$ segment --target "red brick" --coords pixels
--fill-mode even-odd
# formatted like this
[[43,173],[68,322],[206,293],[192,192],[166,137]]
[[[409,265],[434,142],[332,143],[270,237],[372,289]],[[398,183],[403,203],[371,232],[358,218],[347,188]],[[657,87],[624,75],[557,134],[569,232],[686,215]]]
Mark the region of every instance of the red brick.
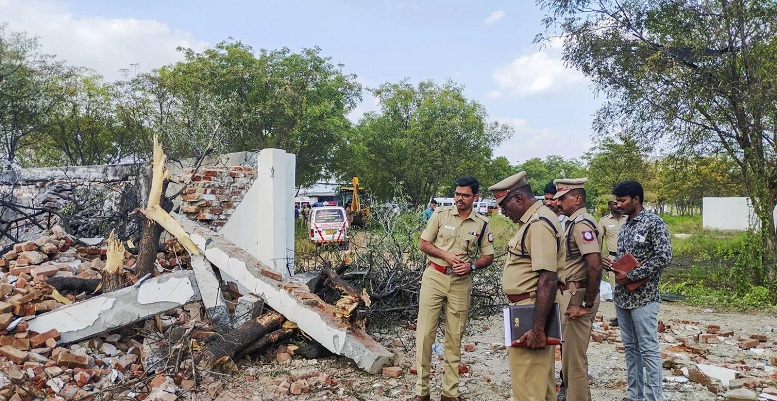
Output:
[[309,391],[309,387],[307,381],[305,380],[297,380],[297,381],[292,382],[289,390],[291,394],[297,395],[301,395],[302,393],[306,393]]
[[272,270],[261,268],[260,273],[264,276],[270,278],[274,280],[279,281],[283,278],[281,274]]
[[9,345],[5,345],[0,347],[0,355],[4,356],[7,359],[17,364],[21,364],[28,356],[28,352],[23,351]]
[[88,357],[85,355],[76,355],[66,351],[60,351],[56,358],[56,364],[59,366],[73,368],[75,367],[86,368],[88,367]]
[[769,339],[768,338],[766,335],[760,334],[751,334],[750,338],[755,339],[756,339],[760,342],[765,342]]
[[55,265],[42,265],[40,266],[36,266],[30,269],[30,275],[34,277],[40,275],[46,277],[51,277],[59,271],[59,266]]
[[385,376],[393,378],[398,378],[402,376],[402,368],[400,367],[384,367],[382,370],[382,374]]
[[37,245],[33,242],[26,242],[22,244],[22,250],[25,251],[33,251],[37,250]]
[[60,334],[57,329],[53,329],[36,335],[31,338],[30,342],[33,347],[38,348],[45,345],[48,339],[58,340],[61,338]]
[[15,338],[12,345],[15,348],[21,350],[26,351],[30,350],[30,340],[26,338]]
[[11,313],[4,313],[0,314],[0,329],[5,329],[11,322],[14,318],[14,315]]
[[750,338],[752,339],[740,340],[739,343],[739,347],[742,349],[748,349],[753,348],[758,346],[760,342],[758,339],[754,339]]
[[45,254],[55,254],[59,252],[58,246],[54,244],[49,242],[50,243],[45,243],[42,247],[41,245],[40,251],[44,253]]

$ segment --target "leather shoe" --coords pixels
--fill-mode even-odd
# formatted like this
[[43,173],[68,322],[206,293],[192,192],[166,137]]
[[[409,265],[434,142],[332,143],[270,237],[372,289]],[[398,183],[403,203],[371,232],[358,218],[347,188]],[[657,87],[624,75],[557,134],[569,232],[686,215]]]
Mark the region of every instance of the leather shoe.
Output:
[[441,395],[440,401],[464,401],[464,398],[460,395],[456,397],[450,397],[443,395]]
[[426,395],[422,396],[421,395],[417,395],[410,401],[430,401],[430,395]]

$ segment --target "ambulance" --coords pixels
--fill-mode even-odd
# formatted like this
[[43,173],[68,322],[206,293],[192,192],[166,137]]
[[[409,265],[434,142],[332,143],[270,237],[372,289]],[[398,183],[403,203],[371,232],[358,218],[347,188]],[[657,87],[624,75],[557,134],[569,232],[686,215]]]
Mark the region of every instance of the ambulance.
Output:
[[309,220],[309,238],[311,242],[318,245],[333,244],[337,244],[343,247],[348,247],[348,235],[349,225],[345,209],[338,206],[325,206],[321,207],[312,207]]

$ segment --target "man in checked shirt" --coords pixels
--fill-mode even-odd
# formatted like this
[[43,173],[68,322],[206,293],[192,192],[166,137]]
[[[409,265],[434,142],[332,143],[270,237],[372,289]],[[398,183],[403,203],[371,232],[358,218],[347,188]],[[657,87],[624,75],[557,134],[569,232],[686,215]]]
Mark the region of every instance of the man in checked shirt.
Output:
[[[640,266],[628,272],[616,272],[614,299],[617,316],[625,349],[625,355],[627,370],[627,397],[622,401],[662,401],[662,367],[658,339],[658,323],[659,299],[658,284],[662,271],[672,260],[670,237],[666,223],[658,216],[647,211],[643,206],[644,192],[641,184],[636,181],[630,180],[616,184],[612,192],[616,199],[616,205],[628,218],[618,235],[616,260],[629,251],[639,262]],[[650,278],[646,283],[631,292],[624,286],[629,282],[646,278]],[[603,258],[603,265],[608,269],[612,262]]]

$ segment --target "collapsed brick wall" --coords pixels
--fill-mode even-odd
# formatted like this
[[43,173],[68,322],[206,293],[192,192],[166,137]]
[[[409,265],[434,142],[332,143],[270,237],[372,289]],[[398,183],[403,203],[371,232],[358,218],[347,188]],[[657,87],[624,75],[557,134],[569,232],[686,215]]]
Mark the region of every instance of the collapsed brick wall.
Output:
[[[30,241],[38,237],[42,231],[58,225],[76,238],[105,237],[114,229],[120,238],[138,240],[141,234],[141,221],[135,210],[145,205],[150,185],[149,163],[112,166],[88,166],[26,169],[0,173],[0,251],[10,247],[15,243]],[[256,152],[240,152],[206,158],[195,174],[194,167],[195,159],[168,162],[171,180],[167,193],[170,197],[186,187],[174,201],[175,210],[198,222],[215,230],[224,225],[255,179]],[[31,218],[21,218],[23,215],[35,215]]]
[[183,172],[192,179],[182,194],[180,212],[184,214],[189,218],[215,230],[224,225],[255,180],[255,168],[250,166],[214,167],[210,166],[199,169],[196,174],[192,169]]

